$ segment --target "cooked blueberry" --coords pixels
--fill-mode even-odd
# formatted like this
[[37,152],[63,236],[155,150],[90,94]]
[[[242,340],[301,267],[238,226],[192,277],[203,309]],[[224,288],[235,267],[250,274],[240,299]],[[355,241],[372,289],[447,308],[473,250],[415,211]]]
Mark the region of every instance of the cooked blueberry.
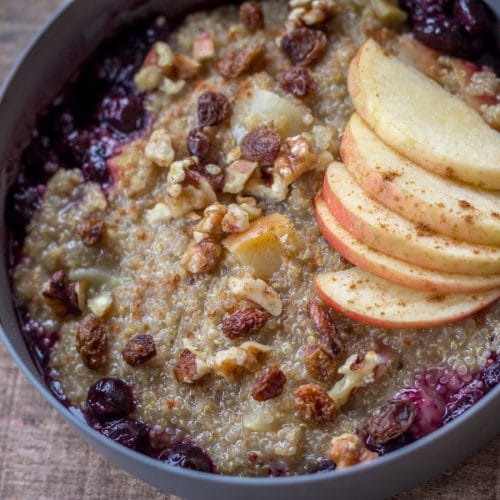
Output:
[[159,455],[158,459],[170,465],[178,467],[190,469],[203,472],[214,472],[215,468],[211,459],[207,453],[199,447],[189,442],[181,442],[173,445],[165,450]]
[[500,383],[500,357],[496,354],[488,360],[483,372],[483,379],[486,389],[490,390]]
[[20,229],[20,226],[24,227],[31,219],[35,211],[39,209],[41,204],[41,198],[43,191],[39,187],[22,185],[20,186],[14,186],[9,193],[6,202],[6,220],[8,225],[16,231]]
[[104,98],[98,110],[98,119],[107,123],[117,130],[124,133],[129,133],[133,131],[141,129],[144,121],[144,111],[141,100],[135,96],[114,96]]
[[481,34],[487,31],[489,27],[489,20],[488,13],[482,1],[478,0],[455,0],[453,13],[458,23],[468,32],[475,35]]
[[149,440],[149,427],[142,422],[134,419],[123,419],[108,422],[101,428],[100,432],[105,436],[135,451],[143,452],[147,449]]
[[450,402],[446,406],[444,418],[444,423],[447,423],[455,419],[460,416],[484,396],[486,391],[484,383],[478,378],[476,378],[464,386],[455,394],[450,398]]
[[127,417],[131,410],[132,404],[131,390],[128,384],[123,380],[116,378],[104,378],[97,381],[89,390],[87,398],[87,407],[98,421],[109,421]]
[[310,470],[310,474],[320,473],[325,472],[334,471],[336,467],[335,463],[328,459],[324,459],[319,462]]

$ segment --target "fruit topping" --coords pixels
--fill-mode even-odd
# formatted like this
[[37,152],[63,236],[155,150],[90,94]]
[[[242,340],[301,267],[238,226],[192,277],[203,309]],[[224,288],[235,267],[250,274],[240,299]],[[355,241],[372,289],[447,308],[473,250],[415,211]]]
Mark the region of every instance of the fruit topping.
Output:
[[149,426],[138,420],[125,418],[120,420],[115,420],[105,423],[99,431],[105,436],[120,444],[140,453],[144,453],[147,449],[149,445]]
[[261,309],[255,308],[247,308],[236,311],[226,318],[222,324],[222,331],[226,337],[234,340],[242,337],[246,337],[256,333],[267,323],[268,317]]
[[320,59],[325,52],[327,44],[327,39],[325,34],[321,31],[305,27],[299,27],[285,34],[280,41],[280,45],[282,49],[294,65],[305,66],[313,63]]
[[133,405],[131,389],[127,383],[121,379],[115,378],[102,378],[89,388],[87,399],[87,407],[93,417],[100,422],[104,422],[124,418],[128,416],[131,411]]
[[124,360],[131,366],[136,367],[145,363],[156,356],[157,352],[153,337],[152,335],[143,334],[139,334],[130,339],[125,346],[122,353]]
[[209,91],[205,91],[198,99],[198,107],[197,111],[198,123],[199,127],[210,126],[220,125],[229,115],[231,112],[231,106],[225,96],[220,93]]
[[197,471],[211,473],[215,472],[215,467],[209,455],[199,447],[189,442],[179,442],[166,449],[158,456],[158,460],[162,461],[173,466],[195,470]]
[[105,326],[97,317],[92,314],[87,314],[79,323],[76,336],[76,347],[81,356],[83,362],[86,367],[90,369],[95,370],[99,368],[105,364],[107,359],[107,330]]
[[269,367],[259,374],[256,379],[251,391],[252,398],[258,401],[264,401],[275,398],[280,395],[287,380],[285,375],[279,368],[273,367]]

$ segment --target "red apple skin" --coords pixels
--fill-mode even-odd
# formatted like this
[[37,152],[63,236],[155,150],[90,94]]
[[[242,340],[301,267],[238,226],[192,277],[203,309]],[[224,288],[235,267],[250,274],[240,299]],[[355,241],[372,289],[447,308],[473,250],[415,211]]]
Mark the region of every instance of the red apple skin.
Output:
[[428,319],[424,319],[417,321],[407,321],[403,322],[395,320],[383,320],[379,318],[372,317],[367,314],[363,314],[346,308],[340,304],[318,284],[317,277],[314,282],[314,287],[317,294],[322,301],[344,316],[352,320],[377,327],[388,329],[412,329],[429,328],[458,321],[474,314],[495,302],[500,298],[500,290],[497,295],[493,295],[490,300],[483,302],[479,302],[476,307],[468,310],[462,314],[458,314],[452,317],[442,318],[436,320]]
[[[328,220],[328,216],[336,220],[334,215],[328,208],[319,193],[315,199],[316,219],[321,232],[328,244],[350,262],[361,269],[394,283],[419,290],[446,293],[461,293],[485,291],[500,287],[500,276],[494,275],[490,277],[482,276],[477,276],[479,282],[474,282],[475,275],[455,275],[429,270],[400,261],[399,263],[409,270],[406,273],[374,260],[356,251],[355,247],[349,245],[332,230],[332,222]],[[397,258],[385,256],[397,263]],[[358,244],[370,251],[362,242]],[[382,253],[374,250],[372,251],[380,254]],[[409,269],[413,267],[414,272]],[[416,274],[420,272],[420,277]]]

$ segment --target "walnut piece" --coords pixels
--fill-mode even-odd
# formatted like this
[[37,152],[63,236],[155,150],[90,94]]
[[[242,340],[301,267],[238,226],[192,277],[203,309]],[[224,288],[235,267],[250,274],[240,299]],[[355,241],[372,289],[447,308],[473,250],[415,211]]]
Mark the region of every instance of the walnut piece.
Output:
[[374,382],[376,378],[386,371],[388,364],[392,362],[385,355],[372,351],[368,351],[362,360],[359,355],[355,354],[351,355],[342,366],[338,369],[338,373],[345,376],[336,383],[328,393],[334,402],[338,410],[347,402],[352,392],[356,389],[367,385]]
[[97,295],[87,300],[87,306],[94,315],[98,317],[104,317],[111,307],[113,302],[113,298],[111,292],[107,291],[103,291]]
[[295,403],[297,407],[303,414],[305,419],[311,422],[318,424],[330,422],[334,419],[336,411],[334,403],[325,391],[320,387],[314,384],[306,384],[300,386],[293,394]]
[[220,227],[225,214],[226,214],[227,210],[225,206],[218,202],[212,204],[205,208],[202,219],[192,228],[197,234],[206,235],[203,237],[207,237],[215,234]]
[[278,294],[273,288],[266,284],[264,280],[247,277],[238,278],[231,277],[228,283],[230,291],[234,294],[240,297],[253,302],[257,304],[274,316],[279,316],[282,311],[282,303]]
[[135,336],[127,342],[122,352],[123,357],[127,364],[133,367],[139,366],[145,363],[154,357],[157,353],[155,344],[152,335],[142,334]]
[[282,392],[285,384],[287,380],[285,374],[278,368],[274,367],[270,367],[265,369],[262,373],[258,375],[251,391],[251,396],[258,401],[264,401],[278,397]]
[[175,157],[175,152],[172,146],[170,135],[163,129],[156,129],[151,135],[145,147],[145,156],[159,166],[166,168],[171,165]]
[[264,16],[261,8],[259,4],[250,1],[246,1],[240,5],[239,13],[239,17],[242,24],[249,30],[253,32],[262,29],[264,26]]
[[54,273],[48,281],[43,286],[42,294],[53,311],[57,316],[64,317],[70,315],[78,315],[82,313],[83,293],[83,289],[79,282],[69,280],[63,270]]
[[193,43],[192,54],[193,58],[199,61],[203,61],[211,59],[215,56],[215,46],[213,34],[212,32],[201,32],[195,36]]
[[83,242],[85,246],[90,247],[94,246],[101,239],[104,229],[104,220],[94,218],[80,223],[77,229],[79,235]]
[[174,369],[174,375],[177,381],[181,383],[193,383],[210,373],[211,369],[200,357],[199,355],[188,349],[184,349],[181,353],[176,366]]
[[240,375],[245,371],[254,371],[258,369],[259,365],[259,360],[262,355],[266,354],[273,349],[257,342],[247,341],[237,347],[233,347],[217,352],[214,356],[212,366],[216,374],[224,377],[230,379]]
[[259,62],[263,60],[265,52],[265,47],[259,44],[253,43],[236,51],[231,52],[218,62],[217,67],[219,73],[227,79],[233,79],[238,77],[247,72]]
[[267,315],[261,310],[257,308],[246,308],[235,312],[226,318],[222,324],[222,331],[225,336],[233,340],[242,337],[246,337],[256,333],[262,328],[264,327],[268,319]]
[[92,314],[88,314],[79,322],[76,337],[76,348],[80,355],[85,366],[90,369],[95,370],[101,367],[106,363],[107,357],[107,330],[104,324],[97,317]]
[[368,462],[378,457],[377,453],[369,451],[364,445],[359,437],[353,434],[345,433],[332,439],[329,454],[331,459],[336,465],[336,469],[341,469],[361,463]]
[[193,274],[205,273],[213,270],[216,266],[222,253],[222,248],[220,244],[210,238],[206,238],[198,242],[193,242],[189,245],[184,254],[181,261],[182,266],[188,271]]
[[250,227],[250,223],[249,216],[248,212],[236,204],[229,204],[227,208],[227,212],[222,220],[222,230],[227,233],[239,233],[245,231]]
[[247,182],[258,166],[257,162],[240,159],[235,161],[225,169],[225,180],[223,190],[224,193],[238,194],[243,191]]

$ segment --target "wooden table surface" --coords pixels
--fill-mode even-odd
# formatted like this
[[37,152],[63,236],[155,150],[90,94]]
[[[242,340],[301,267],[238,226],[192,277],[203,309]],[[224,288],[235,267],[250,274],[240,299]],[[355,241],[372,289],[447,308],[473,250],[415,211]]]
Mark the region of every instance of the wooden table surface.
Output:
[[[33,388],[8,355],[4,346],[0,342],[0,499],[127,499],[176,499],[154,489],[113,466],[80,439],[74,430],[67,425]],[[461,465],[413,490],[398,496],[397,499],[500,499],[500,436]],[[0,83],[25,45],[50,15],[64,1],[60,0],[0,0]]]

